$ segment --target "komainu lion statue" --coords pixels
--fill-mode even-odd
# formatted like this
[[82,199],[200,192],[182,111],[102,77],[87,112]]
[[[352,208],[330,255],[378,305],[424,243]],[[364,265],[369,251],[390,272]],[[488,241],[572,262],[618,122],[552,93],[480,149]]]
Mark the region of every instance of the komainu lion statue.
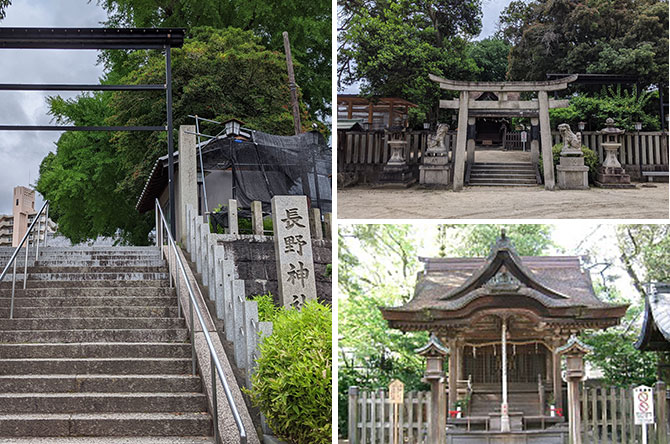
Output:
[[561,153],[564,154],[582,154],[581,147],[582,146],[581,133],[579,132],[576,134],[572,132],[570,127],[567,123],[563,123],[558,125],[558,129],[561,136],[563,140],[563,147]]
[[428,137],[426,154],[433,155],[446,155],[448,151],[447,147],[445,144],[445,137],[450,127],[446,124],[438,124],[437,130],[435,135],[430,134]]

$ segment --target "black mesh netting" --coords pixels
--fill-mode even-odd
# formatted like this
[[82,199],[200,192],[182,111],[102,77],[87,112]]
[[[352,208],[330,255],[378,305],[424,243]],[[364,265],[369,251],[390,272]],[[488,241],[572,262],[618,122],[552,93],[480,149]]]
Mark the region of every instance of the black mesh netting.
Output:
[[276,195],[307,195],[312,208],[318,208],[324,213],[332,211],[331,163],[332,151],[321,134],[314,132],[304,133],[297,136],[277,136],[252,130],[250,141],[228,138],[211,140],[202,151],[206,169],[216,168],[221,169],[232,168],[235,193],[239,209],[249,209],[253,200],[262,202],[264,212],[269,212],[272,197]]

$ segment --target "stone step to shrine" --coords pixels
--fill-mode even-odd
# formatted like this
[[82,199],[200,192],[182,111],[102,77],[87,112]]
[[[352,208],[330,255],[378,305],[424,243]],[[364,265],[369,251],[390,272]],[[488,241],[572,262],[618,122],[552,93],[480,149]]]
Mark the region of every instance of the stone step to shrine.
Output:
[[469,185],[474,186],[535,186],[538,184],[536,174],[535,167],[528,163],[474,163],[470,171],[469,178]]

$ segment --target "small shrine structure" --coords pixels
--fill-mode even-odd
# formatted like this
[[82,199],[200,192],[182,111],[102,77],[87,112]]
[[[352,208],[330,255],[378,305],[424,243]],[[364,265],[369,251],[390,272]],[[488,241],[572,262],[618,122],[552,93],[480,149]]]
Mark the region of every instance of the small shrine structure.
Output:
[[[577,79],[578,75],[570,75],[560,79],[544,81],[500,82],[475,82],[450,80],[430,74],[429,79],[438,83],[441,89],[459,92],[459,98],[452,100],[440,100],[440,109],[458,109],[458,124],[456,145],[454,156],[453,191],[461,191],[464,185],[466,165],[474,163],[475,140],[475,127],[477,117],[499,118],[504,117],[531,117],[531,162],[536,163],[539,158],[538,134],[542,152],[545,188],[552,191],[555,187],[555,182],[552,149],[552,141],[549,114],[549,108],[561,108],[569,106],[569,100],[548,99],[548,92],[566,89],[570,83]],[[479,100],[471,96],[470,92],[487,93],[496,100]],[[527,100],[520,100],[520,93],[537,93],[537,99]]]
[[[431,420],[443,424],[433,430],[438,433],[468,433],[477,429],[481,433],[523,434],[529,431],[548,430],[559,423],[565,424],[565,413],[573,410],[572,404],[579,402],[579,391],[575,388],[583,374],[581,357],[589,350],[574,338],[584,329],[603,329],[618,324],[629,306],[611,304],[598,300],[589,273],[582,268],[579,256],[552,256],[520,257],[503,231],[487,258],[420,258],[426,268],[418,276],[414,297],[403,306],[382,308],[382,314],[391,327],[406,331],[427,331],[431,333],[431,343],[416,352],[428,359],[427,380],[431,381],[432,402],[445,406],[446,411],[439,410]],[[433,361],[448,354],[448,377],[439,379],[440,366]],[[567,357],[568,386],[562,380],[562,357]],[[446,442],[440,434],[431,436],[430,442]],[[562,442],[547,435],[546,442]],[[564,426],[561,439],[567,435],[568,429]],[[563,393],[568,388],[569,402]],[[454,415],[458,406],[461,415]]]

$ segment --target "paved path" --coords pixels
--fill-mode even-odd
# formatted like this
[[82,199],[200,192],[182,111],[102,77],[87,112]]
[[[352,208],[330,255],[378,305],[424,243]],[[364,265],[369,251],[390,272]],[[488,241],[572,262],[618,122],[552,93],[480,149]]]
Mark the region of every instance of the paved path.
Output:
[[449,190],[432,190],[415,186],[409,189],[375,189],[361,186],[338,190],[337,216],[341,219],[387,218],[391,219],[414,218],[483,219],[539,219],[578,218],[667,219],[669,215],[669,188],[667,183],[655,183],[653,188],[642,187],[638,184],[636,189],[620,190],[603,189],[593,187],[587,191],[547,191],[542,187],[504,189],[500,187],[466,187],[460,194]]

